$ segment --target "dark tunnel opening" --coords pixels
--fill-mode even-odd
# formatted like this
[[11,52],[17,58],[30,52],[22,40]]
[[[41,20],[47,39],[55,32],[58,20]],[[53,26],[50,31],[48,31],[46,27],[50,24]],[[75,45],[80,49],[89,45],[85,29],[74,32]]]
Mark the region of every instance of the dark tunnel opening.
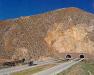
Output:
[[84,58],[84,55],[80,55],[80,58]]
[[66,55],[66,58],[71,58],[71,55]]

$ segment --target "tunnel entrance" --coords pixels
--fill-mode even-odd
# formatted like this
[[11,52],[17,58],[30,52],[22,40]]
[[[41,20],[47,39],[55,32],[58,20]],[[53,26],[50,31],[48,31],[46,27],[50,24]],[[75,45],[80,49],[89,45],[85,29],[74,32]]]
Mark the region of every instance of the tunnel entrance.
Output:
[[80,55],[80,58],[84,58],[84,55]]
[[25,62],[25,58],[23,58],[22,60],[23,64]]
[[69,59],[71,58],[71,55],[66,55],[66,58]]

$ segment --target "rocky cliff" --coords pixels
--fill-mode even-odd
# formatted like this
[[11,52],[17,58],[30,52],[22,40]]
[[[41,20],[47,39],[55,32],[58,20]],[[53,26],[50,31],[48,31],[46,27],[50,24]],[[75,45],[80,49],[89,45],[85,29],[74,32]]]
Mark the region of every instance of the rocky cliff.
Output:
[[0,55],[2,56],[9,57],[15,59],[27,58],[31,57],[35,59],[35,58],[39,58],[41,56],[53,56],[57,53],[68,52],[82,52],[80,53],[86,52],[90,54],[92,54],[93,51],[94,53],[94,15],[90,13],[89,13],[77,8],[64,8],[66,9],[61,9],[49,12],[42,14],[37,14],[39,15],[21,17],[16,19],[4,20],[6,21],[0,21]]

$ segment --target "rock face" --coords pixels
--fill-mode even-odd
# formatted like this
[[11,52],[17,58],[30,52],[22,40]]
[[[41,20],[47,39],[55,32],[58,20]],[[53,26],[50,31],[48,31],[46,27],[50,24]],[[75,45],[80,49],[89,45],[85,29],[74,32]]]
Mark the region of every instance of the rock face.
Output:
[[17,19],[6,20],[4,21],[0,21],[0,50],[1,56],[8,56],[11,58],[15,58],[15,60],[17,56],[17,59],[23,58],[27,58],[31,57],[35,59],[37,59],[41,56],[55,56],[56,53],[72,52],[83,53],[87,53],[92,54],[94,51],[94,15],[86,12],[77,8],[65,8],[67,9],[62,9],[42,14],[31,16],[21,17]]

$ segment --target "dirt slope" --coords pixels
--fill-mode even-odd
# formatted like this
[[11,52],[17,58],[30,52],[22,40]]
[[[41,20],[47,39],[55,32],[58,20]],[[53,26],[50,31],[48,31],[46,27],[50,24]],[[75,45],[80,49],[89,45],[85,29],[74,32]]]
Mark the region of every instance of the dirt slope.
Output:
[[39,15],[21,17],[16,19],[11,19],[3,21],[0,21],[0,55],[3,56],[7,57],[8,56],[11,58],[16,59],[27,58],[31,57],[35,59],[35,58],[39,58],[41,56],[53,56],[57,53],[68,52],[87,52],[91,54],[94,52],[94,15],[86,12],[80,9],[76,8],[64,8],[66,9],[61,9],[49,12],[42,14],[37,14]]

